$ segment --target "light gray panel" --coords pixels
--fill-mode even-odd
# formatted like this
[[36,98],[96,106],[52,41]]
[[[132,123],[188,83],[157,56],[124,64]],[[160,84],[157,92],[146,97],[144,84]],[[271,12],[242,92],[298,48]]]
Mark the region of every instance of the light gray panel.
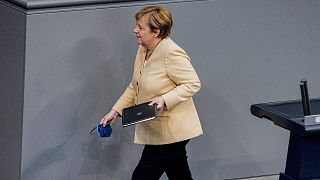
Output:
[[89,135],[90,130],[100,122],[100,118],[111,108],[130,80],[136,47],[133,32],[134,21],[133,14],[133,9],[127,8],[106,9],[43,14],[28,16],[27,27],[26,77],[25,100],[25,122],[23,138],[22,179],[44,179],[49,180],[63,179],[74,180],[111,179],[127,179],[130,175],[137,162],[140,146],[133,146],[133,127],[122,129],[119,123],[114,126],[114,131],[111,138],[103,139]]
[[0,179],[4,180],[9,179],[16,180],[20,179],[21,148],[22,127],[23,101],[24,70],[25,36],[25,15],[11,8],[0,2],[0,78],[0,123],[1,121],[0,130],[1,133],[0,140],[1,147],[0,152]]
[[[288,132],[263,119],[254,118],[249,111],[250,105],[254,103],[300,98],[298,83],[301,77],[309,79],[310,96],[319,96],[320,89],[318,68],[320,64],[318,49],[320,48],[319,1],[277,0],[220,0],[211,1],[165,4],[174,13],[173,39],[187,51],[202,81],[202,90],[194,97],[205,132],[204,135],[191,141],[188,146],[190,165],[194,178],[199,180],[235,178],[279,173],[284,170],[288,139]],[[135,40],[132,30],[135,24],[133,16],[140,6],[132,6],[104,8],[79,9],[61,12],[35,13],[28,15],[27,36],[25,106],[23,138],[22,179],[68,179],[72,180],[111,179],[128,179],[139,158],[142,146],[132,144],[133,128],[120,128],[120,122],[116,123],[112,137],[108,139],[101,139],[87,135],[91,129],[119,97],[130,80],[136,48]]]
[[288,132],[274,125],[268,120],[255,118],[250,114],[249,107],[254,103],[294,99],[299,99],[299,80],[304,77],[309,79],[311,96],[319,96],[320,89],[318,68],[320,64],[320,56],[319,51],[320,45],[319,36],[320,25],[318,19],[320,12],[319,1],[262,1],[248,0],[238,1],[227,0],[223,1],[213,1],[205,6],[186,10],[193,16],[188,18],[187,13],[180,14],[186,7],[181,5],[177,7],[176,22],[174,37],[189,52],[202,81],[202,89],[195,99],[199,108],[199,112],[206,134],[191,144],[193,165],[200,171],[196,174],[204,177],[200,179],[210,179],[211,174],[218,179],[224,179],[277,173],[284,170],[288,139]]
[[251,176],[277,173],[284,170],[288,139],[288,132],[274,125],[268,120],[255,118],[250,114],[249,107],[254,103],[294,99],[298,99],[300,94],[298,85],[300,78],[308,78],[310,85],[311,97],[319,96],[320,89],[318,68],[320,64],[320,56],[319,51],[320,45],[319,36],[320,25],[318,20],[320,7],[319,1],[291,1],[283,0],[279,1],[245,0],[241,1],[224,0],[220,1],[211,1],[209,5],[187,11],[194,16],[187,18],[179,14],[187,7],[180,6],[176,18],[175,39],[182,44],[191,56],[202,81],[202,88],[196,99],[199,111],[206,134],[198,140],[193,142],[191,158],[195,161],[193,165],[200,171],[196,174],[204,177],[201,179],[210,179],[212,173],[216,179],[222,179]]

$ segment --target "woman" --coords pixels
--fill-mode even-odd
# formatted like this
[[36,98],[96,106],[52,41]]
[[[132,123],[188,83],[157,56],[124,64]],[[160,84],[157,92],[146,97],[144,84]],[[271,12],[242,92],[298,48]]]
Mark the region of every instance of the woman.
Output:
[[169,179],[175,180],[180,179],[186,180],[192,179],[187,160],[186,151],[186,145],[190,139],[198,136],[202,134],[202,130],[198,115],[193,102],[192,97],[201,87],[200,81],[185,51],[172,41],[169,37],[173,23],[171,13],[166,9],[160,6],[147,6],[139,11],[135,16],[136,20],[136,26],[134,30],[139,47],[137,53],[134,66],[134,70],[131,82],[123,94],[118,100],[111,110],[101,121],[102,125],[112,124],[116,121],[117,117],[121,115],[122,109],[133,105],[151,101],[149,105],[156,104],[159,115],[156,119],[149,121],[137,124],[135,128],[135,135],[134,142],[138,144],[145,144],[140,161],[134,171],[132,177],[133,180],[158,180],[165,171]]

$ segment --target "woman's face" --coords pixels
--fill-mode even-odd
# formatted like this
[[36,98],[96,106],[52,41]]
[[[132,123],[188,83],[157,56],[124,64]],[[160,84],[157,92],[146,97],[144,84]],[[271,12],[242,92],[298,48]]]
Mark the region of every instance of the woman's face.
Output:
[[137,22],[135,28],[134,27],[134,32],[136,35],[137,42],[138,44],[144,46],[142,47],[148,48],[153,45],[154,41],[158,39],[158,33],[152,32],[150,28],[147,24],[146,18],[145,17],[141,17]]

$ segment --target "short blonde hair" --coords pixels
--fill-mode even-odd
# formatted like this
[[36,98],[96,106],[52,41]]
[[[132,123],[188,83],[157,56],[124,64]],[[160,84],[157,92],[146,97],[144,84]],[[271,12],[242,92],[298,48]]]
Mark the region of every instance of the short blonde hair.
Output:
[[159,6],[147,6],[143,8],[140,11],[135,14],[135,18],[137,22],[139,20],[143,17],[146,17],[146,20],[148,25],[152,32],[156,32],[156,30],[160,30],[159,37],[163,39],[169,36],[171,32],[171,29],[173,25],[172,15],[171,12],[163,7]]

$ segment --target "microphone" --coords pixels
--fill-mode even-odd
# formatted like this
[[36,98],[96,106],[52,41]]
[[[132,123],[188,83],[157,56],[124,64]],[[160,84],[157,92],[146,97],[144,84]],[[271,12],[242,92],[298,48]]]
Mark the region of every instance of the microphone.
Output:
[[307,81],[306,79],[301,79],[300,83],[300,87],[302,102],[303,109],[304,115],[305,116],[311,115],[310,103],[308,90]]

